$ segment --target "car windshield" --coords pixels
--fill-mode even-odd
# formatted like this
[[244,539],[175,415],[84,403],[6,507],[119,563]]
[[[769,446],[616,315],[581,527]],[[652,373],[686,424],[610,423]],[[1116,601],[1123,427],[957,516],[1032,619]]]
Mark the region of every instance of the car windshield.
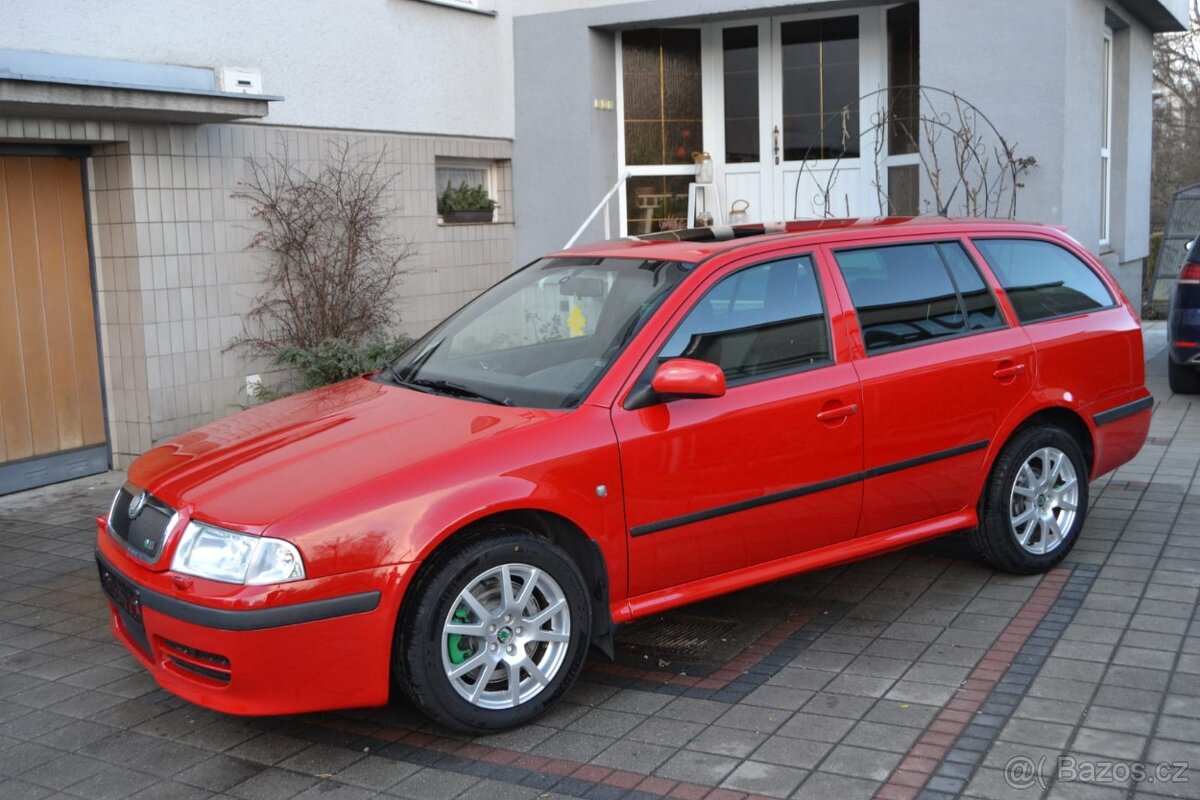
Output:
[[687,272],[687,266],[676,262],[618,258],[574,258],[541,259],[497,284],[443,322],[379,374],[376,379],[424,391],[513,406],[544,408],[570,408],[580,403],[624,346]]

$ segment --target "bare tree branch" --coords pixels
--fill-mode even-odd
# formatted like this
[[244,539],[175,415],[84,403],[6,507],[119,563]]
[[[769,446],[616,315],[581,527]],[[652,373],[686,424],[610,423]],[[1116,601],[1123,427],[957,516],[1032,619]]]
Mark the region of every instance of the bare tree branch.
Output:
[[385,150],[373,159],[361,159],[345,140],[331,141],[319,167],[305,171],[292,157],[285,143],[278,154],[247,160],[247,177],[233,197],[250,202],[250,213],[259,226],[248,247],[266,254],[262,293],[253,299],[245,320],[244,333],[229,343],[229,348],[244,347],[256,354],[276,356],[287,347],[313,352],[323,341],[338,340],[354,345],[383,335],[396,318],[390,293],[402,272],[400,265],[411,254],[408,241],[389,232],[387,195],[392,180],[383,173]]

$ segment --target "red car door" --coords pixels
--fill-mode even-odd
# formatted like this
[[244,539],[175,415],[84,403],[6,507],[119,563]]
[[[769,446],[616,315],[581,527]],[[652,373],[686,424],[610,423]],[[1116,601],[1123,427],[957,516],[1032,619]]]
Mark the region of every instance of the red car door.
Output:
[[860,536],[972,510],[983,482],[986,451],[1002,422],[1031,389],[1035,350],[1022,329],[1008,325],[987,283],[959,242],[920,242],[832,250],[856,315],[847,315],[855,341],[861,336],[862,348],[854,362],[862,383],[865,482]]
[[[858,380],[847,356],[831,343],[829,317],[816,265],[810,255],[787,255],[723,268],[692,294],[692,302],[674,315],[642,364],[637,385],[613,407],[612,418],[619,443],[629,535],[630,597],[673,588],[693,581],[851,538],[856,530],[861,496],[862,420]],[[723,397],[674,400],[630,407],[658,365],[679,356],[717,363],[725,372],[728,388]]]

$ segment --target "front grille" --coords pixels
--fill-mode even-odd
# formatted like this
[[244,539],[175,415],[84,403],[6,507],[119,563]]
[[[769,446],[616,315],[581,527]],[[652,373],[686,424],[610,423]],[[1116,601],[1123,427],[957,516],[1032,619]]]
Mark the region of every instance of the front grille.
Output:
[[163,638],[158,638],[159,643],[171,666],[227,685],[231,680],[231,671],[230,662],[227,657],[194,648]]
[[109,531],[134,554],[150,562],[156,561],[160,554],[175,511],[152,496],[147,494],[137,514],[131,517],[130,510],[135,498],[142,494],[136,487],[126,483],[116,495],[109,517]]

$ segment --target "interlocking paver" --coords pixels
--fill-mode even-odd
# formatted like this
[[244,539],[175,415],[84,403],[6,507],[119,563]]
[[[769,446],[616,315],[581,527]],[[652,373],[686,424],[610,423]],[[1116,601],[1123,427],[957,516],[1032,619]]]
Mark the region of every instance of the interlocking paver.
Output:
[[[389,708],[252,721],[198,709],[160,690],[110,635],[91,557],[92,516],[123,478],[116,474],[0,499],[0,797],[139,798],[276,798],[453,797],[465,794],[502,798],[569,797],[620,800],[753,796],[923,798],[1197,796],[1200,774],[1190,766],[1188,783],[1055,782],[1054,759],[1200,763],[1194,720],[1200,717],[1200,628],[1195,609],[1200,586],[1200,403],[1167,393],[1161,359],[1148,369],[1158,400],[1149,443],[1135,461],[1096,482],[1084,535],[1061,569],[1046,576],[1004,576],[981,565],[958,537],[750,591],[759,614],[804,615],[751,661],[747,672],[700,687],[672,682],[670,668],[633,681],[593,662],[563,703],[533,725],[468,741],[450,737],[399,700]],[[1015,758],[1042,759],[1046,791],[1015,792],[1003,768]]]

